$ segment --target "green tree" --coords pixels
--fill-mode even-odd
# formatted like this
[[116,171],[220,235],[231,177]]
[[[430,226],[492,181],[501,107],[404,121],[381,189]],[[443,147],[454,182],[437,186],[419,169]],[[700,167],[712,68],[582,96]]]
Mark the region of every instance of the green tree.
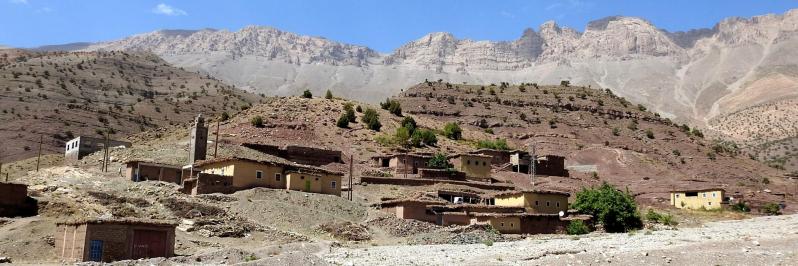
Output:
[[435,169],[449,169],[454,166],[449,162],[449,161],[446,155],[442,153],[436,153],[427,163],[427,167]]
[[387,110],[391,113],[397,116],[401,116],[402,115],[402,111],[401,104],[396,100],[386,99],[386,101],[382,103],[380,103],[381,108],[385,110]]
[[566,80],[562,80],[560,85],[564,87],[569,87],[570,85],[570,81]]
[[336,125],[340,128],[347,128],[349,124],[349,120],[350,121],[348,116],[346,113],[342,113],[338,120],[337,121]]
[[637,229],[642,227],[642,222],[635,202],[632,196],[627,192],[620,191],[613,186],[605,182],[598,188],[583,189],[581,192],[577,193],[575,200],[571,207],[582,213],[593,215],[594,218],[601,223],[608,232],[625,232],[632,229]]
[[454,140],[458,140],[462,138],[462,130],[457,123],[451,122],[449,122],[444,126],[443,133],[447,138]]
[[309,99],[313,97],[312,92],[311,94],[310,90],[305,90],[302,95],[303,98],[307,98]]
[[325,98],[326,99],[330,100],[333,99],[333,95],[331,91],[329,89],[326,91]]
[[368,108],[364,111],[364,115],[361,119],[366,125],[369,129],[373,130],[378,131],[380,130],[382,125],[381,124],[379,120],[379,115],[376,110],[372,108]]
[[762,207],[762,211],[764,214],[771,215],[781,215],[781,209],[779,205],[780,204],[772,203],[767,203]]
[[258,115],[259,116],[255,116],[250,119],[251,124],[256,127],[260,128],[264,126],[264,122],[262,117]]
[[221,115],[220,119],[221,121],[225,121],[229,119],[230,117],[230,116],[227,112],[223,112]]
[[410,142],[410,133],[408,129],[404,127],[398,127],[395,132],[394,137],[393,135],[394,140],[393,140],[395,144],[408,148],[412,145]]

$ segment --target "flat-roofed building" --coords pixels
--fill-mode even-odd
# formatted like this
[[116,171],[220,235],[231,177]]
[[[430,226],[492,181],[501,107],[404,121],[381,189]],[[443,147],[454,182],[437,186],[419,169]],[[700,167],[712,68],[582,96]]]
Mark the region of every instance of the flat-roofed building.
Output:
[[81,159],[86,156],[95,152],[103,150],[107,143],[108,147],[131,147],[131,143],[122,141],[112,140],[106,140],[101,138],[97,138],[84,136],[80,136],[76,138],[68,141],[65,143],[65,159],[68,161],[76,161]]
[[492,157],[488,155],[474,154],[459,154],[450,158],[456,170],[465,173],[467,179],[488,182],[491,178],[491,165]]
[[182,168],[179,166],[140,160],[133,160],[125,162],[126,167],[125,176],[132,181],[137,182],[150,180],[181,184]]
[[510,191],[494,194],[494,204],[499,206],[518,207],[522,207],[526,209],[528,213],[557,214],[568,210],[568,199],[570,194],[565,192],[542,190],[522,190],[520,191]]
[[176,223],[168,221],[126,218],[117,219],[82,219],[60,222],[56,222],[56,231],[54,235],[55,252],[63,262],[69,263],[89,261],[102,262],[110,262],[122,260],[130,260],[144,258],[169,257],[174,256],[175,236]]
[[704,189],[688,189],[675,191],[671,191],[670,204],[676,208],[699,209],[704,209],[709,210],[722,208],[722,205],[728,203],[724,199],[725,193],[725,189],[715,188],[708,188]]

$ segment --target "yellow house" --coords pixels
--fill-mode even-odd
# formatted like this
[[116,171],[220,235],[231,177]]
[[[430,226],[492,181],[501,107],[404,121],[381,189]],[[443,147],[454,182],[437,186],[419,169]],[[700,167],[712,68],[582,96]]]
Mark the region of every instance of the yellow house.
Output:
[[257,187],[264,187],[278,189],[284,189],[317,193],[337,195],[341,195],[341,179],[343,174],[314,167],[279,161],[256,160],[244,158],[230,157],[201,161],[194,164],[194,168],[199,168],[202,173],[226,176],[232,176],[232,187],[242,189]]
[[515,207],[522,207],[526,209],[528,213],[549,214],[556,214],[561,211],[565,212],[568,208],[568,198],[570,194],[565,192],[538,190],[525,190],[523,191],[512,191],[499,193],[494,195],[494,204],[498,206]]
[[722,208],[724,201],[725,190],[717,188],[708,188],[710,189],[689,190],[671,191],[670,203],[677,208],[698,209],[705,209],[709,210]]
[[454,155],[452,162],[456,170],[465,173],[467,178],[480,180],[481,181],[489,181],[491,177],[491,166],[492,156],[479,154],[460,154],[455,156]]

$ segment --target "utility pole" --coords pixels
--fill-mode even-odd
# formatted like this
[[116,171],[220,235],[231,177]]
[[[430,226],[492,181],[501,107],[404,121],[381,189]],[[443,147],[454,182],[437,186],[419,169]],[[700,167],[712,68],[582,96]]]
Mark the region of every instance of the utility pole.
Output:
[[349,188],[349,200],[352,201],[353,199],[353,186],[352,182],[353,178],[353,156],[354,155],[350,154],[350,159],[349,180],[348,184]]
[[103,172],[107,172],[108,159],[109,151],[108,147],[109,145],[109,138],[107,130],[106,131],[104,135],[105,136],[104,155],[102,169]]
[[40,138],[38,152],[37,158],[36,171],[37,172],[39,171],[40,163],[41,153],[42,151],[43,135],[40,135]]
[[217,118],[217,126],[215,139],[214,144],[215,144],[214,151],[214,158],[217,158],[218,145],[219,141],[220,123],[221,119],[219,118]]
[[[0,176],[2,176],[2,171],[3,157],[2,148],[0,148]],[[0,143],[0,147],[4,147],[1,145]]]
[[537,160],[536,155],[536,143],[533,142],[531,145],[530,164],[531,168],[530,175],[530,180],[533,186],[534,186],[536,170],[536,164]]

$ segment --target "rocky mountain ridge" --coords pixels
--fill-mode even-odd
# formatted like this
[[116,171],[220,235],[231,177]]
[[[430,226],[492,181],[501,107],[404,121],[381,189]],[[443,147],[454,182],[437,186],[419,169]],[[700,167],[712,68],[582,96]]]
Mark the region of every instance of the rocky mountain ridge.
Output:
[[[454,83],[486,84],[503,82],[520,83],[558,84],[567,79],[571,84],[607,88],[668,118],[701,126],[713,119],[775,100],[798,95],[798,53],[793,48],[798,46],[798,8],[779,15],[771,14],[749,18],[727,18],[710,29],[698,29],[685,32],[668,32],[641,18],[615,16],[591,21],[583,32],[559,26],[553,21],[546,22],[537,29],[526,29],[518,40],[506,41],[479,41],[457,38],[449,33],[430,33],[387,54],[382,54],[366,47],[341,43],[317,37],[302,36],[268,27],[250,26],[235,32],[209,29],[194,31],[170,30],[141,34],[121,40],[89,45],[83,50],[150,50],[174,65],[204,72],[250,91],[274,95],[295,95],[306,89],[319,93],[329,89],[344,97],[373,102],[384,99],[420,81],[441,79]],[[708,132],[723,135],[729,132]]]

